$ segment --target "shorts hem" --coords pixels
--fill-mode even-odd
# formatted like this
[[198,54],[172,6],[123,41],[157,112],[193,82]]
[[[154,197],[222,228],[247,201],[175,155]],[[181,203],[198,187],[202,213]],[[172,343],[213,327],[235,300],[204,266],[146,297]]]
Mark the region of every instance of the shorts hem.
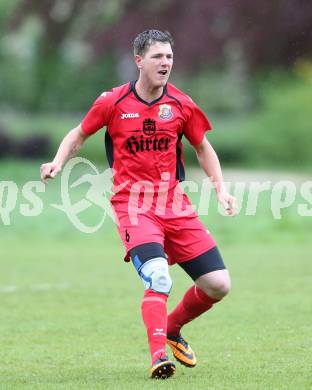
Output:
[[172,265],[182,263],[193,260],[195,258],[201,255],[217,246],[218,245],[214,242],[213,244],[202,250],[198,252],[194,252],[192,255],[182,259],[180,259],[169,264]]
[[144,241],[136,243],[132,246],[127,249],[127,251],[124,257],[124,261],[126,262],[130,262],[131,261],[130,252],[131,250],[140,245],[151,243],[157,243],[163,246],[163,244],[162,242],[147,240]]

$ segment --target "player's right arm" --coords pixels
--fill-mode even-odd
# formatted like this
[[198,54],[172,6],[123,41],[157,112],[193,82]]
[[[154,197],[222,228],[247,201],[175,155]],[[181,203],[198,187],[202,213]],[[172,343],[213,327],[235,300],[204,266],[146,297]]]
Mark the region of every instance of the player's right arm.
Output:
[[64,165],[68,160],[76,155],[83,144],[89,135],[84,132],[80,124],[69,132],[64,138],[61,143],[55,156],[54,161],[42,164],[40,170],[41,179],[45,184],[48,179],[54,179],[61,170]]
[[114,103],[111,92],[106,92],[97,98],[88,112],[80,124],[66,135],[60,145],[56,155],[53,161],[42,165],[40,170],[41,172],[41,179],[44,183],[49,179],[54,178],[59,173],[66,162],[71,158],[75,156],[87,138],[108,124],[111,113],[114,106]]

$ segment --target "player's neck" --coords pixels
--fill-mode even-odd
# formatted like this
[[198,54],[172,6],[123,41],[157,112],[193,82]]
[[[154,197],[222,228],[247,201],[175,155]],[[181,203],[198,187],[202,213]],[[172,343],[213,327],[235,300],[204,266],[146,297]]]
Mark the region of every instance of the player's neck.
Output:
[[139,78],[135,85],[135,87],[136,91],[140,98],[149,103],[161,97],[163,93],[163,86],[157,87],[151,85],[147,82],[140,78]]

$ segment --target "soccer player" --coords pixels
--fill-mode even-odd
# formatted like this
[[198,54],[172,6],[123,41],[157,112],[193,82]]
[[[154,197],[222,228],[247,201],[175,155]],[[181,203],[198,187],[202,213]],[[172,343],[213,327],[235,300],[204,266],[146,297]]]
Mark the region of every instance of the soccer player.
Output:
[[[176,369],[173,361],[169,360],[166,349],[168,343],[176,360],[188,367],[194,367],[196,363],[195,353],[181,334],[181,328],[211,308],[230,291],[230,277],[213,238],[194,211],[190,210],[190,202],[178,183],[184,179],[184,170],[181,139],[183,134],[194,148],[200,165],[213,182],[218,200],[224,207],[229,215],[235,215],[235,198],[228,193],[224,184],[218,157],[205,136],[205,132],[212,129],[208,119],[191,98],[168,82],[173,63],[173,40],[169,33],[156,30],[148,30],[139,34],[134,41],[134,59],[139,71],[138,79],[104,93],[98,97],[81,123],[67,134],[61,143],[54,160],[41,166],[41,177],[43,181],[56,176],[68,159],[75,155],[87,138],[106,125],[105,143],[108,162],[115,171],[113,190],[123,188],[112,196],[111,203],[118,221],[118,229],[126,252],[125,261],[131,260],[145,287],[141,308],[143,320],[146,328],[151,356],[150,377],[166,379],[174,374]],[[166,304],[172,285],[168,266],[177,263],[195,281],[173,311],[167,316]]]

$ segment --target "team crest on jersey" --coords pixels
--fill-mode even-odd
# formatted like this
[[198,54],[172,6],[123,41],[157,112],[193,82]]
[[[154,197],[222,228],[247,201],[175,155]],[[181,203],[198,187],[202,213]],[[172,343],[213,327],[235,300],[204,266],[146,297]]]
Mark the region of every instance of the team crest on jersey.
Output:
[[143,121],[143,130],[144,134],[149,136],[153,135],[156,131],[156,121],[149,118]]
[[172,109],[171,111],[171,106],[167,104],[162,104],[164,105],[160,105],[159,116],[162,119],[167,120],[172,118],[173,116]]

